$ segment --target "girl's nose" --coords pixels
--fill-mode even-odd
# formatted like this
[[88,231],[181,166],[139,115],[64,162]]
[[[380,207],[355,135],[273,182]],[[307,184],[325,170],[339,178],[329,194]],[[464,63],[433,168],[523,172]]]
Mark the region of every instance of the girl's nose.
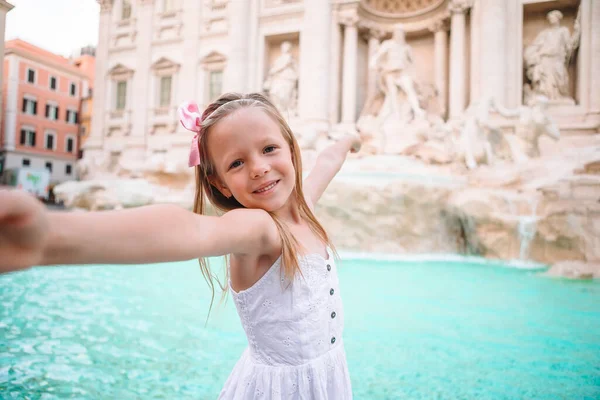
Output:
[[263,176],[270,171],[270,167],[269,165],[264,163],[259,163],[261,164],[256,164],[252,170],[252,176],[254,179],[259,178]]

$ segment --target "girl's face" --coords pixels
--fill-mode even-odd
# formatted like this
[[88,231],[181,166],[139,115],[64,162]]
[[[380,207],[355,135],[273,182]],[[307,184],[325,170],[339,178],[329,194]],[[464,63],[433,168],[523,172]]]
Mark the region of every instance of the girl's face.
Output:
[[208,151],[216,173],[211,182],[217,187],[222,194],[228,197],[232,196],[246,208],[259,208],[271,212],[276,211],[287,205],[295,186],[295,172],[289,144],[282,135],[280,127],[270,116],[260,109],[254,108],[243,108],[234,112],[211,127],[207,142]]

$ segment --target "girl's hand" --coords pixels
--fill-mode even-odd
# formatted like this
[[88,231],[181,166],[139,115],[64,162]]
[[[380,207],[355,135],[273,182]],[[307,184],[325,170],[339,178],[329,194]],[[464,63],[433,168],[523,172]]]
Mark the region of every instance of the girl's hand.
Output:
[[29,268],[42,262],[49,235],[49,228],[48,213],[44,205],[26,192],[0,188],[0,273]]
[[351,143],[350,152],[353,153],[357,153],[361,150],[362,142],[361,138],[358,134],[355,134],[351,135]]

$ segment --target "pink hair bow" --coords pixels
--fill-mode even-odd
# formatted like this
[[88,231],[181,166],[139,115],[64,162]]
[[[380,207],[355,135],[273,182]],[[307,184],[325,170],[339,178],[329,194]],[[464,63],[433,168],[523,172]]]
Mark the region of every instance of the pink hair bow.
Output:
[[189,158],[189,165],[191,168],[200,164],[200,154],[198,145],[201,129],[201,114],[197,104],[193,102],[184,102],[178,109],[178,115],[183,126],[188,130],[195,132],[195,134],[192,141]]

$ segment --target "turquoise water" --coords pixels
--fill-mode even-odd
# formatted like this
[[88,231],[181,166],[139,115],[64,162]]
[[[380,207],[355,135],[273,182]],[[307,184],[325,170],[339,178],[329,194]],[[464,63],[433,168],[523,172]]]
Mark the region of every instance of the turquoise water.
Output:
[[[543,277],[539,273],[468,262],[396,262],[344,261],[339,272],[346,319],[345,343],[355,399],[600,399],[600,282],[576,282]],[[0,398],[161,399],[214,399],[246,344],[232,301],[214,310],[207,327],[203,327],[210,295],[195,262],[134,267],[126,266],[40,268],[0,277]]]

